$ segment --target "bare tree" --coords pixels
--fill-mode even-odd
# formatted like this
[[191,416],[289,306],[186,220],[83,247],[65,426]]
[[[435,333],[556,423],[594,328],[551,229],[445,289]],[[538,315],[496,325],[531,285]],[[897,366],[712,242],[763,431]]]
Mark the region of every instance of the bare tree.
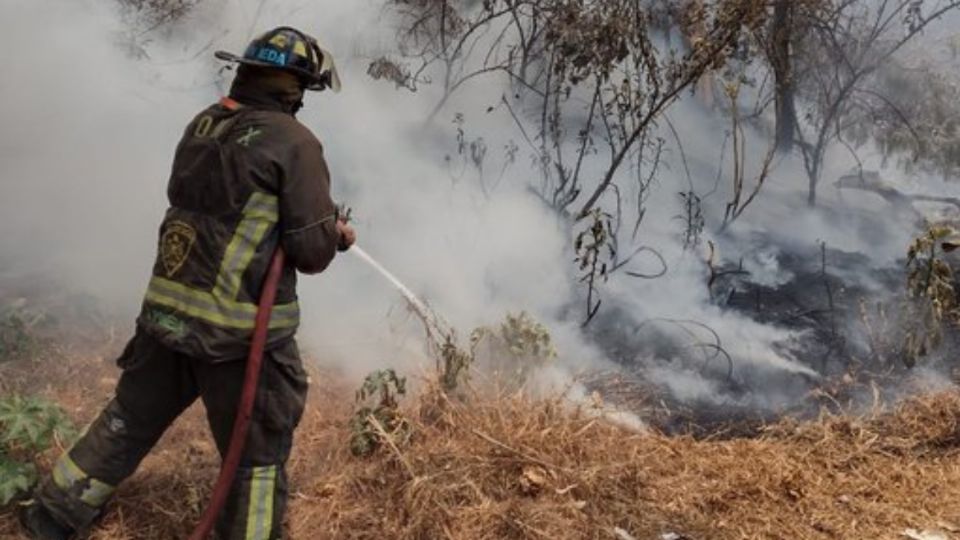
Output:
[[[390,0],[400,16],[399,41],[403,54],[417,67],[409,70],[411,78],[436,80],[444,92],[431,117],[442,113],[459,90],[480,78],[499,77],[507,90],[492,109],[505,110],[541,175],[531,187],[540,198],[575,225],[583,221],[583,230],[576,235],[592,254],[577,258],[589,289],[588,318],[595,313],[594,285],[624,265],[637,253],[649,248],[619,246],[625,215],[631,215],[632,240],[636,243],[649,189],[658,172],[664,143],[654,131],[664,112],[711,71],[723,65],[745,35],[764,25],[768,12],[766,0],[674,1],[674,24],[679,25],[686,39],[681,51],[658,45],[656,11],[646,1],[624,0]],[[629,213],[623,212],[626,204],[634,205]],[[601,240],[607,247],[592,245]]]
[[142,59],[148,58],[147,45],[150,40],[150,35],[184,18],[204,0],[115,0],[119,8],[126,29],[119,39],[119,43],[131,56]]
[[[649,133],[661,114],[708,71],[721,64],[734,48],[744,30],[760,25],[767,14],[764,1],[692,2],[684,13],[684,23],[696,29],[687,51],[659,50],[650,35],[650,12],[643,2],[632,0],[527,0],[471,2],[452,2],[444,0],[392,0],[404,19],[399,40],[406,55],[420,60],[420,73],[439,64],[444,95],[435,112],[442,111],[451,96],[466,84],[482,76],[499,74],[512,84],[513,95],[505,95],[500,105],[509,110],[541,165],[543,180],[537,190],[552,206],[579,219],[587,216],[616,183],[622,169],[641,170],[654,159],[646,160],[660,145]],[[607,162],[599,178],[583,179],[584,159]]]
[[960,88],[955,72],[922,60],[918,65],[911,62],[910,66],[897,62],[889,62],[877,72],[877,83],[873,91],[864,95],[861,100],[862,105],[855,110],[848,137],[860,145],[871,139],[878,144],[885,158],[897,159],[897,165],[907,172],[921,171],[942,176],[946,181],[960,176],[960,102],[956,99]]
[[[792,14],[799,28],[809,29],[803,40],[803,47],[796,47],[793,60],[793,71],[798,91],[808,104],[803,123],[795,119],[797,140],[806,170],[808,182],[808,204],[813,207],[817,201],[817,189],[822,176],[825,156],[835,142],[853,151],[845,137],[853,123],[863,117],[857,113],[866,107],[877,106],[876,74],[927,27],[960,5],[958,0],[831,0],[824,4],[798,4],[796,12]],[[803,64],[803,72],[797,74],[796,63]]]
[[731,103],[731,110],[730,115],[731,125],[730,138],[732,142],[732,196],[725,208],[721,229],[725,229],[739,218],[744,212],[756,199],[769,176],[772,170],[777,148],[778,141],[773,141],[769,146],[761,163],[752,186],[747,190],[748,165],[747,160],[747,139],[738,107],[739,97],[741,86],[740,82],[728,82],[725,87],[726,94]]

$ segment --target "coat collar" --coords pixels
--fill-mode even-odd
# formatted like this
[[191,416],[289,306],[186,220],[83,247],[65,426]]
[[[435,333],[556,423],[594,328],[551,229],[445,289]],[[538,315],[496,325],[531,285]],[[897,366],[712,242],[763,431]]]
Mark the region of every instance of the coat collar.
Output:
[[229,98],[245,106],[256,109],[287,113],[293,116],[302,107],[303,89],[291,79],[269,70],[259,70],[252,72],[242,69],[237,73],[230,90]]

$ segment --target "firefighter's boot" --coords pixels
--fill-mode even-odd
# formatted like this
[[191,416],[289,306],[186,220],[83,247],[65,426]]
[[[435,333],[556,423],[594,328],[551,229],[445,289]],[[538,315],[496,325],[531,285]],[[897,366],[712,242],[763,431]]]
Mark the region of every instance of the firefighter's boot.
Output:
[[74,535],[74,531],[68,527],[60,523],[40,504],[36,502],[32,502],[21,507],[18,517],[22,528],[29,538],[36,540],[68,540]]

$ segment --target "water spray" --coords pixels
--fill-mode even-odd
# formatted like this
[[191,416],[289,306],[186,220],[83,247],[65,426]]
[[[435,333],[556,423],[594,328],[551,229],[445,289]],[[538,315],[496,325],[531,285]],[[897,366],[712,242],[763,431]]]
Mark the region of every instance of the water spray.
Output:
[[453,334],[449,325],[421,300],[392,273],[359,246],[354,245],[348,250],[375,270],[391,284],[403,297],[417,316],[422,320],[431,336],[441,342]]

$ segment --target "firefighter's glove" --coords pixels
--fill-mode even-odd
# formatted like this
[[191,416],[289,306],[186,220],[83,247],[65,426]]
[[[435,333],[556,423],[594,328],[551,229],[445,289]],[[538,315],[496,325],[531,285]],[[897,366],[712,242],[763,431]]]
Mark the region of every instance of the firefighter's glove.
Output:
[[337,247],[338,251],[343,252],[349,250],[352,245],[356,242],[357,236],[355,229],[345,221],[341,219],[337,221],[337,230],[339,234],[339,239]]

